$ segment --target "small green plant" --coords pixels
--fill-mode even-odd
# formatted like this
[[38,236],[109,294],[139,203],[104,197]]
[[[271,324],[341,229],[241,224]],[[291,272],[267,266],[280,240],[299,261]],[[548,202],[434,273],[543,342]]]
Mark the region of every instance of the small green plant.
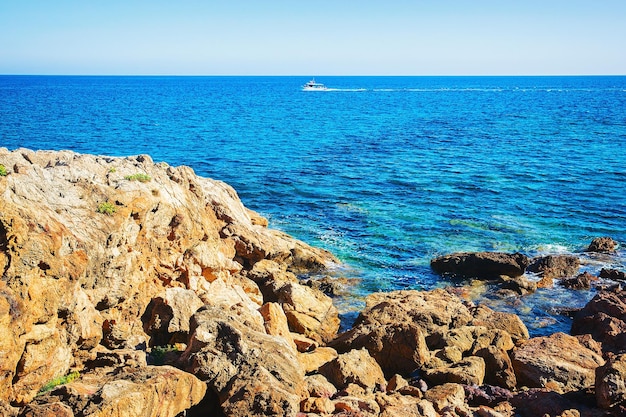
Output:
[[104,202],[99,204],[96,211],[99,213],[103,214],[110,215],[114,214],[117,210],[117,207],[113,204],[109,202]]
[[115,167],[113,167],[109,169],[109,173],[115,173],[117,171]]
[[151,178],[149,175],[142,173],[136,173],[138,174],[128,175],[124,177],[126,180],[133,181],[147,182],[151,180]]
[[80,375],[78,371],[75,371],[65,376],[61,376],[53,379],[48,382],[39,390],[38,394],[42,394],[52,390],[56,387],[62,385],[69,383],[77,379]]
[[179,352],[179,349],[174,345],[164,345],[162,346],[154,346],[151,350],[148,359],[149,363],[156,365],[163,365],[165,361],[165,355],[170,352]]
[[0,176],[7,176],[7,172],[6,167],[2,164],[0,164]]

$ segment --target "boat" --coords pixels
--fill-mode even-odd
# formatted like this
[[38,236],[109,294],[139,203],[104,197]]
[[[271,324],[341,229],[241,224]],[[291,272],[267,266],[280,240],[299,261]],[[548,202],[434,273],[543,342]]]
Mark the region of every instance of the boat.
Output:
[[316,82],[314,78],[312,80],[303,85],[302,88],[303,91],[327,91],[328,89],[324,84]]

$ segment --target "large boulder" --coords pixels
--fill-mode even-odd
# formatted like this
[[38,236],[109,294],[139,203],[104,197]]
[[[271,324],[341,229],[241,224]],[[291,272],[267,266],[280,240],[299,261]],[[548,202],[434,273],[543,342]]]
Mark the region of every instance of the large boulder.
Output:
[[617,247],[617,242],[612,239],[613,238],[607,237],[597,237],[599,238],[594,238],[586,250],[588,252],[610,253],[614,253]]
[[578,257],[571,255],[548,255],[533,259],[532,262],[528,267],[528,271],[536,273],[546,279],[574,277],[578,273],[580,266],[580,261]]
[[366,299],[366,306],[350,329],[339,336],[329,344],[341,352],[365,347],[381,366],[386,374],[390,376],[396,373],[406,375],[421,367],[430,360],[428,340],[437,340],[451,328],[459,327],[468,323],[472,318],[468,308],[459,298],[441,288],[431,291],[400,291],[370,294]]
[[206,382],[209,388],[218,394],[221,406],[226,416],[258,416],[278,414],[294,414],[299,411],[301,397],[305,395],[304,372],[298,362],[295,349],[282,336],[271,336],[266,333],[262,322],[243,321],[239,318],[242,314],[236,306],[230,313],[214,306],[205,306],[192,317],[191,334],[186,351],[182,355],[180,362],[184,368]]
[[575,335],[589,334],[596,340],[602,343],[602,347],[604,351],[610,351],[618,353],[622,352],[626,352],[626,289],[615,288],[614,289],[603,291],[595,295],[575,316],[572,324],[571,333]]
[[372,391],[376,388],[385,384],[386,382],[384,375],[379,365],[370,355],[366,349],[356,349],[340,355],[336,358],[322,366],[318,371],[324,376],[335,386],[340,389],[344,389],[350,384],[356,384],[367,390]]
[[619,405],[626,406],[626,354],[621,354],[610,358],[605,365],[601,366],[596,369],[595,392],[597,403],[599,407],[607,409]]
[[604,360],[599,354],[580,343],[576,337],[567,335],[563,333],[556,333],[547,337],[538,337],[529,339],[513,350],[511,359],[519,385],[530,387],[542,388],[546,387],[559,393],[574,391],[593,387],[595,380],[595,369],[604,364]]
[[517,253],[512,254],[497,252],[463,252],[442,256],[431,260],[431,266],[434,271],[440,274],[448,274],[457,275],[465,277],[485,279],[493,279],[503,275],[506,276],[515,277],[523,275],[526,268],[529,264],[529,258],[523,254]]

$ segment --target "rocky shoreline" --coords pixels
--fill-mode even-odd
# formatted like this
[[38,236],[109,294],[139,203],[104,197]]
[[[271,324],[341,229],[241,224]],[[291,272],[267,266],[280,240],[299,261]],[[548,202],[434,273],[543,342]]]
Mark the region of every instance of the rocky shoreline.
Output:
[[[269,227],[266,219],[244,207],[233,188],[221,182],[196,176],[190,168],[155,163],[146,155],[122,158],[20,149],[11,152],[0,147],[0,194],[2,198],[0,217],[0,415],[25,417],[56,416],[386,416],[626,416],[626,292],[619,284],[626,280],[623,270],[605,270],[602,276],[616,285],[605,285],[583,309],[576,312],[571,332],[531,338],[521,318],[461,298],[453,290],[403,291],[371,294],[353,326],[340,334],[338,311],[325,291],[332,281],[306,285],[298,275],[324,271],[338,262],[329,252],[309,246]],[[589,288],[597,277],[581,273],[575,256],[549,256],[532,260],[522,254],[464,253],[433,259],[431,267],[439,273],[487,280],[519,297],[556,281],[574,288]],[[594,240],[587,250],[611,256],[617,244],[608,237]],[[540,280],[528,280],[525,272],[532,271]]]

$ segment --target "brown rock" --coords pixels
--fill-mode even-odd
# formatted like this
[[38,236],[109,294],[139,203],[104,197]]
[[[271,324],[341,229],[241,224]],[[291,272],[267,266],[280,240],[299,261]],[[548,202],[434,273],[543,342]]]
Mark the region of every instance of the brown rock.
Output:
[[[576,401],[569,395],[563,395],[547,389],[540,389],[534,388],[524,391],[520,391],[511,399],[511,403],[514,407],[517,415],[524,417],[533,417],[550,415],[551,416],[563,416],[563,413],[571,413],[571,410],[577,410],[582,416],[589,417],[599,417],[606,416],[603,410],[599,410],[586,404]],[[565,414],[566,416],[573,414]]]
[[573,278],[564,279],[559,282],[563,287],[578,290],[587,290],[591,288],[591,283],[599,278],[587,272],[583,272],[585,273],[580,274]]
[[483,358],[474,356],[469,356],[461,361],[453,364],[425,370],[423,377],[433,385],[440,385],[446,383],[451,383],[475,385],[482,385],[485,375],[485,362]]
[[345,388],[352,383],[360,386],[368,390],[373,390],[378,386],[382,386],[386,384],[386,380],[380,367],[365,349],[356,349],[340,355],[337,358],[321,367],[318,371],[339,389]]
[[340,397],[334,400],[335,410],[335,416],[351,416],[374,417],[379,415],[381,410],[378,404],[374,399],[354,397],[352,396],[347,396],[343,397]]
[[283,337],[287,342],[290,345],[295,349],[298,349],[289,330],[287,318],[281,306],[277,303],[265,303],[259,310],[264,320],[264,325],[266,332],[270,335]]
[[621,271],[614,269],[606,268],[602,268],[599,275],[602,278],[609,279],[615,281],[626,281],[626,272]]
[[595,369],[604,364],[604,360],[596,353],[581,344],[575,337],[560,333],[556,333],[548,337],[536,337],[524,342],[521,346],[513,351],[511,358],[519,384],[531,387],[548,387],[560,393],[585,389],[593,386],[595,378]]
[[576,314],[572,324],[571,333],[575,335],[591,334],[594,339],[602,343],[603,350],[619,353],[626,352],[626,290],[619,288],[611,290],[603,291],[597,294],[587,303],[585,307]]
[[524,255],[519,253],[511,254],[496,252],[479,252],[475,253],[458,253],[442,256],[431,260],[431,266],[434,271],[440,274],[452,274],[467,277],[486,279],[491,279],[496,278],[502,275],[514,277],[523,275],[525,269],[529,264],[529,259]]
[[297,357],[300,364],[304,370],[306,374],[316,371],[325,364],[337,358],[338,354],[336,350],[332,348],[328,347],[319,347],[312,351],[303,353],[299,353]]
[[459,327],[468,323],[472,317],[467,307],[459,298],[444,290],[438,289],[431,291],[399,291],[371,294],[366,299],[366,306],[355,322],[353,328],[337,337],[330,345],[334,347],[340,352],[355,348],[365,347],[381,366],[386,373],[391,376],[396,373],[406,376],[430,360],[430,353],[428,349],[426,335],[435,342],[451,328]]
[[71,408],[68,406],[59,402],[50,403],[42,405],[30,404],[23,409],[20,413],[20,417],[74,417],[74,414]]
[[519,317],[515,314],[502,312],[497,312],[483,305],[480,305],[472,309],[473,318],[470,325],[477,326],[483,326],[492,329],[499,329],[507,332],[515,343],[525,340],[529,338],[529,333],[527,328]]
[[397,393],[389,395],[390,394],[376,393],[376,401],[380,407],[380,417],[423,417],[423,414],[419,412],[418,407],[419,398],[403,395]]
[[425,393],[424,398],[432,404],[437,412],[441,412],[448,407],[464,406],[465,402],[465,393],[462,385],[454,383],[444,383],[446,384],[436,386],[430,389]]
[[531,264],[528,267],[528,271],[538,273],[543,277],[548,279],[553,278],[562,278],[575,276],[577,274],[580,267],[580,261],[577,256],[565,255],[550,255],[533,259]]
[[319,397],[330,398],[334,396],[337,392],[336,387],[329,382],[323,375],[319,374],[314,374],[305,377],[306,389],[310,397]]
[[501,349],[495,346],[487,346],[477,351],[475,354],[483,359],[485,363],[485,378],[484,382],[487,384],[506,388],[511,390],[516,388],[517,384],[517,380],[510,357],[504,349]]
[[605,365],[601,366],[596,369],[595,382],[595,393],[598,406],[605,409],[620,405],[626,406],[626,354],[621,354],[610,358]]
[[300,412],[311,413],[331,414],[335,409],[335,405],[332,400],[327,397],[310,397],[303,400],[300,405]]
[[612,253],[616,251],[617,243],[612,238],[608,237],[597,237],[599,238],[594,238],[588,247],[586,251],[589,252]]
[[218,394],[224,413],[229,416],[249,415],[250,416],[283,413],[296,413],[300,408],[300,399],[305,391],[304,372],[297,361],[296,352],[282,337],[266,335],[262,324],[258,327],[242,323],[238,318],[238,310],[234,310],[232,315],[226,317],[222,309],[208,305],[199,311],[192,317],[191,335],[187,349],[181,357],[181,363],[185,369],[197,376]]

